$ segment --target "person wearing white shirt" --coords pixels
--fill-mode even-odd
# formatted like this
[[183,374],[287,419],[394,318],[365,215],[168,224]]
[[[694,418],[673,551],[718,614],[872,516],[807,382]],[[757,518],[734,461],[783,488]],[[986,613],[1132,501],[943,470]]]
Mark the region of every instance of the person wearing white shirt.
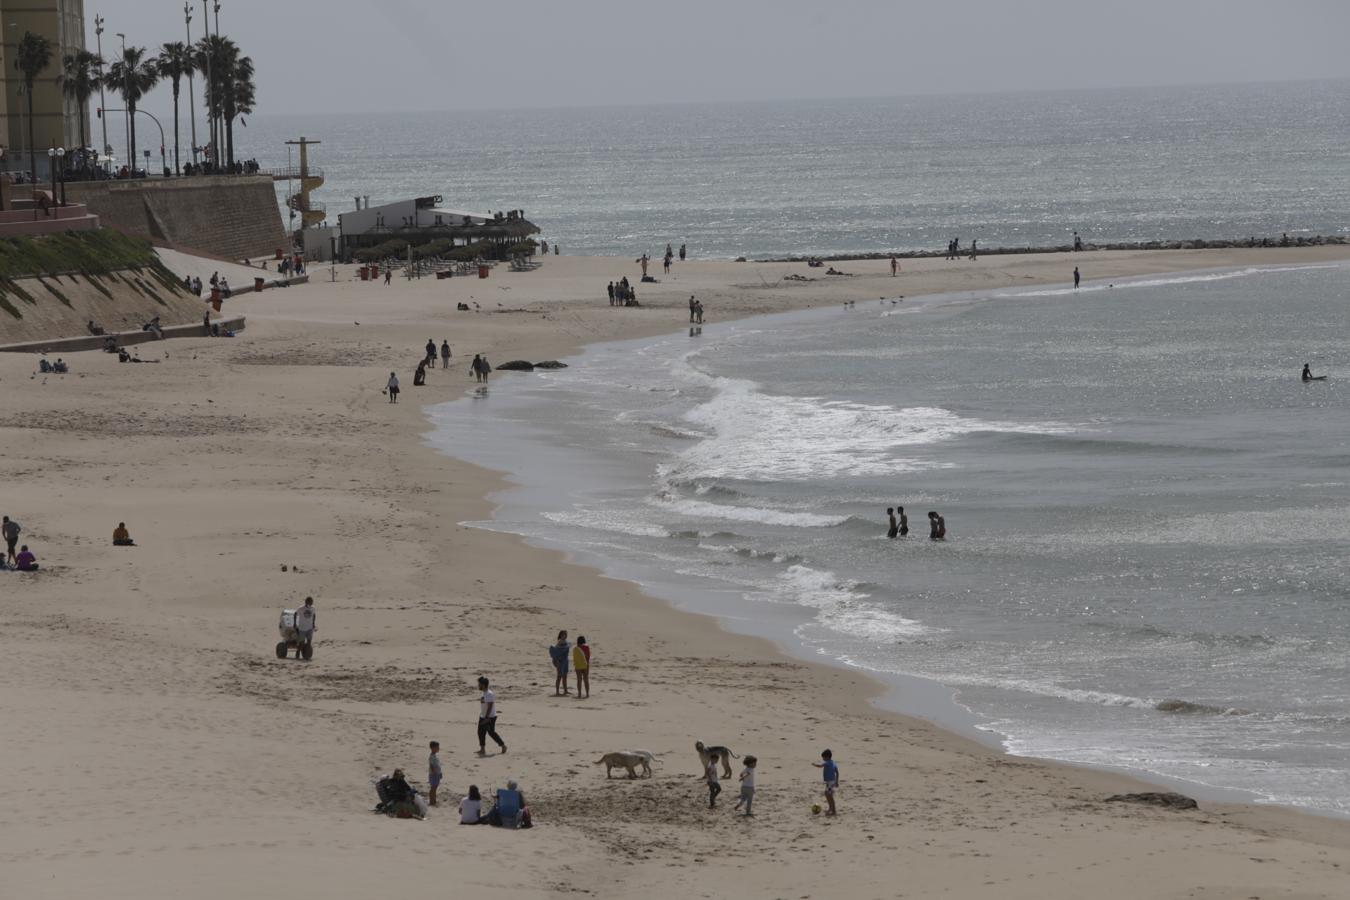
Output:
[[297,656],[299,653],[299,648],[312,644],[314,633],[317,627],[317,615],[314,605],[314,598],[310,596],[305,599],[304,605],[295,612],[295,624],[298,639]]
[[497,743],[503,753],[507,752],[507,747],[496,731],[496,720],[499,712],[497,706],[494,693],[489,687],[489,679],[481,675],[478,680],[478,685],[482,693],[480,697],[480,713],[478,725],[479,756],[486,756],[485,743],[489,735]]
[[482,815],[482,801],[479,789],[476,785],[470,785],[467,796],[461,799],[459,809],[461,816],[461,824],[486,824],[486,820]]

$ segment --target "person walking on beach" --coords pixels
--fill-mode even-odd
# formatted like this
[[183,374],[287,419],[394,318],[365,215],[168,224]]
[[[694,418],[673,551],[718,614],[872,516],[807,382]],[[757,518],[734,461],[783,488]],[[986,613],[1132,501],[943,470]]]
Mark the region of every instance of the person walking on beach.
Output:
[[755,788],[755,772],[757,764],[757,758],[753,755],[747,755],[744,759],[744,767],[739,776],[740,788],[740,796],[734,808],[739,810],[743,804],[745,808],[744,816],[753,817],[752,807]]
[[897,511],[899,519],[899,527],[898,532],[899,536],[905,536],[909,533],[908,520],[903,506],[897,506]]
[[577,699],[583,699],[583,687],[585,699],[589,697],[589,672],[591,657],[591,650],[584,636],[579,636],[576,643],[572,650],[572,664],[576,674],[577,686]]
[[442,361],[442,369],[448,369],[449,361],[452,355],[451,349],[448,340],[443,340],[440,350],[440,353]]
[[0,525],[0,533],[6,541],[8,561],[13,565],[16,561],[16,548],[22,528],[17,521],[12,520],[6,515]]
[[1073,273],[1074,288],[1077,289],[1080,283],[1081,277],[1079,268],[1075,266]]
[[384,284],[387,286],[391,284],[392,276],[393,274],[392,267],[386,266],[384,274]]
[[555,696],[561,696],[570,693],[567,682],[571,644],[567,639],[568,635],[567,630],[562,630],[558,634],[555,644],[549,647],[549,653],[555,669]]
[[696,311],[696,303],[695,296],[691,295],[689,299],[689,311],[690,315],[689,319],[690,323],[694,323]]
[[480,712],[477,731],[480,748],[477,755],[482,756],[486,755],[485,745],[487,737],[491,737],[498,745],[502,753],[507,753],[507,747],[496,731],[496,722],[498,715],[498,710],[495,698],[495,693],[489,688],[489,679],[485,676],[479,676],[478,681],[478,686],[481,692],[480,699]]
[[705,770],[704,777],[709,789],[709,809],[715,808],[715,800],[722,790],[719,781],[719,772],[717,759],[710,755]]
[[391,372],[388,380],[386,389],[389,396],[389,403],[396,403],[399,391],[399,382],[395,373]]
[[890,258],[891,277],[895,277],[898,271],[899,265],[896,257],[892,254]]
[[317,615],[314,605],[314,598],[310,596],[305,599],[303,606],[296,610],[294,619],[297,636],[296,656],[301,659],[304,648],[312,647],[314,634],[317,628]]
[[643,279],[647,277],[649,258],[648,254],[645,252],[638,260],[642,270]]
[[429,338],[426,347],[426,362],[428,366],[434,369],[437,355],[437,349],[433,339]]
[[972,262],[977,259],[977,251],[978,239],[972,239],[970,253],[969,258]]
[[430,806],[438,806],[437,798],[438,788],[442,780],[443,772],[439,757],[440,743],[434,740],[429,743],[430,754],[428,760],[428,802]]
[[832,752],[829,748],[821,752],[821,762],[813,763],[814,766],[823,770],[824,793],[828,809],[826,816],[835,816],[837,812],[836,808],[835,797],[839,781],[839,770],[832,758]]
[[930,521],[930,540],[945,540],[946,535],[945,520],[937,511],[930,511],[927,515]]
[[887,513],[889,521],[889,525],[887,533],[888,538],[893,539],[897,537],[899,528],[895,514],[894,508],[887,508]]

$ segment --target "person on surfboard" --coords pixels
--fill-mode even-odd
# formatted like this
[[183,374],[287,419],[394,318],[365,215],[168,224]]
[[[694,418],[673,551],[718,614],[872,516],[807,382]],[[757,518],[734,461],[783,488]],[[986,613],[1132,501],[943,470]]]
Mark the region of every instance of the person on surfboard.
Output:
[[1310,364],[1305,363],[1301,375],[1301,379],[1304,383],[1317,380],[1326,380],[1327,375],[1317,376],[1312,375],[1310,369]]

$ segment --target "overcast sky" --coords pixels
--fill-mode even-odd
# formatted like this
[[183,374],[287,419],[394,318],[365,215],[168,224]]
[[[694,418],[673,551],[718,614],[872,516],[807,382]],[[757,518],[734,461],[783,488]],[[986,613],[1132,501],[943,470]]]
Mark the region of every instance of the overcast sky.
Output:
[[[512,3],[427,0],[221,0],[220,27],[256,61],[260,113],[462,109],[865,96],[1350,77],[1350,0],[831,0],[516,0]],[[104,55],[114,55],[123,31],[129,43],[152,47],[184,36],[183,0],[86,0],[89,47],[94,47],[93,15],[105,15]],[[170,108],[166,89],[143,105],[155,111]],[[200,0],[194,0],[193,36],[199,36],[203,18]]]

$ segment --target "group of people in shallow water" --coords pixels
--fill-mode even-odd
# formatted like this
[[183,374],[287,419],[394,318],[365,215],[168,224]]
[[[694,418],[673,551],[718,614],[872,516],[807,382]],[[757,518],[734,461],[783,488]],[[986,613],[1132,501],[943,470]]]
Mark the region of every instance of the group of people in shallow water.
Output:
[[[886,509],[889,523],[887,537],[891,539],[907,536],[909,532],[908,518],[903,506]],[[946,536],[945,518],[936,511],[930,511],[926,514],[930,524],[930,540],[945,540]]]

